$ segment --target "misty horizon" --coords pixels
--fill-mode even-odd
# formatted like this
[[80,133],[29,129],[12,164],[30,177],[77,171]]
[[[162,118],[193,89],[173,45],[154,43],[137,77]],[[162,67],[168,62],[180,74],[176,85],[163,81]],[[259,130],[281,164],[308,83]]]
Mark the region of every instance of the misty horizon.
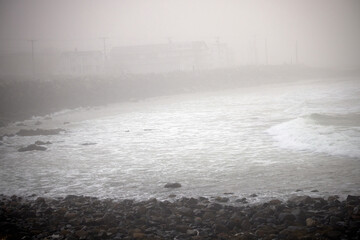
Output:
[[36,0],[27,2],[21,1],[0,1],[0,53],[31,52],[31,40],[33,40],[35,55],[48,52],[83,51],[99,50],[108,54],[116,47],[189,42],[203,42],[210,46],[221,43],[227,45],[231,59],[231,66],[265,64],[276,65],[297,63],[311,66],[330,67],[360,67],[360,2],[355,0],[338,1],[334,0],[329,1],[321,0],[308,2],[279,0],[270,2],[261,0],[253,1],[113,1],[48,1]]

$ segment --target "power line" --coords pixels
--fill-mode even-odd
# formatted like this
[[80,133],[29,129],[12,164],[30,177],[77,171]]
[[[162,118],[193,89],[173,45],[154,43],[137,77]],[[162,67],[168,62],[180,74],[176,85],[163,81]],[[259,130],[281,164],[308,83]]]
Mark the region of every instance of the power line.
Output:
[[34,45],[37,40],[33,39],[29,39],[31,40],[27,40],[31,42],[31,49],[32,65],[32,69],[33,77],[35,78],[36,73],[35,68],[35,62],[34,49]]

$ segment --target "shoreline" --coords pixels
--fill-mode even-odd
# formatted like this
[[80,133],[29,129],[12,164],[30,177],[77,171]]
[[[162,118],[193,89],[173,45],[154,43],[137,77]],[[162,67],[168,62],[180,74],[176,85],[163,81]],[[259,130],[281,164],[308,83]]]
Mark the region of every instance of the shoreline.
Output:
[[172,72],[164,74],[153,74],[108,76],[104,75],[90,76],[44,76],[40,79],[30,79],[22,77],[0,77],[0,110],[3,114],[0,118],[0,128],[13,122],[26,120],[34,116],[44,116],[67,109],[95,107],[146,99],[154,97],[169,96],[180,94],[223,90],[235,88],[251,87],[272,83],[292,83],[315,78],[324,79],[343,77],[347,78],[358,77],[359,70],[341,70],[319,69],[303,66],[260,66],[256,67],[242,67],[226,69],[217,69],[189,72]]
[[107,199],[100,200],[94,197],[69,195],[63,198],[47,198],[39,197],[33,200],[15,196],[8,196],[0,195],[0,239],[16,239],[261,239],[360,239],[360,196],[348,196],[344,201],[339,201],[337,196],[331,196],[326,199],[320,198],[314,198],[304,195],[294,197],[286,201],[282,201],[275,199],[264,203],[252,205],[241,204],[237,206],[226,205],[220,201],[211,201],[207,198],[201,197],[196,199],[184,197],[173,202],[151,199],[143,201]]

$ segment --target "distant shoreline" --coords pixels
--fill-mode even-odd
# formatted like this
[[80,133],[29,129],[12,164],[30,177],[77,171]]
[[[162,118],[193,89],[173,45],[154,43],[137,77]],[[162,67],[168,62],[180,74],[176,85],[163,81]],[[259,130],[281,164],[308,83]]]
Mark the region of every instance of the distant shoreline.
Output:
[[73,109],[81,107],[91,107],[166,95],[206,91],[212,91],[249,86],[256,86],[262,84],[277,82],[290,82],[303,79],[336,77],[341,76],[358,76],[360,71],[333,71],[321,69],[317,69],[301,66],[264,66],[262,67],[247,67],[187,72],[176,72],[164,74],[155,74],[108,76],[68,77],[64,76],[50,77],[43,80],[30,80],[23,78],[0,78],[0,110],[2,114],[0,118],[0,127],[15,121],[21,121],[36,116],[43,116],[66,109]]

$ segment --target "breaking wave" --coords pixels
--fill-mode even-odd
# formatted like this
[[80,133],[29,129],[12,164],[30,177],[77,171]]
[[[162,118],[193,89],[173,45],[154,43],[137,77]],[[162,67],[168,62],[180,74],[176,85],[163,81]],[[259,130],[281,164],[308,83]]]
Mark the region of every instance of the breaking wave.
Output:
[[360,158],[360,114],[356,113],[342,114],[333,114],[313,113],[308,115],[299,117],[276,125],[271,127],[267,131],[276,141],[279,146],[283,148],[321,153],[325,153],[331,155],[341,155],[356,158]]

